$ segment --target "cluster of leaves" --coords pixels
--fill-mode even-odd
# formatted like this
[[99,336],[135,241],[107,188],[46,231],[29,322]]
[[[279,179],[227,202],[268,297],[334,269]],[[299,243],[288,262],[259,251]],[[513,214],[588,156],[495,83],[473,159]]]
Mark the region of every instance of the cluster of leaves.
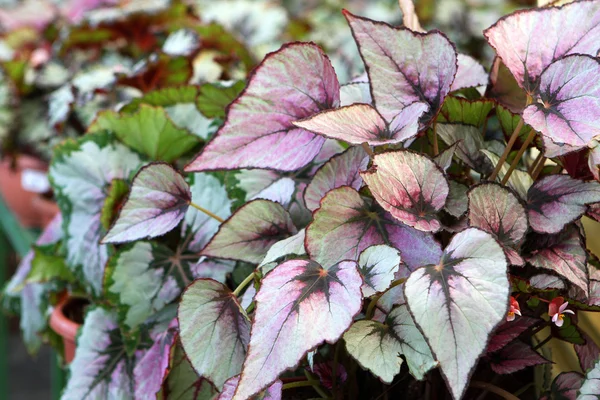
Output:
[[[122,46],[120,56],[143,60],[99,86],[86,79],[65,81],[50,97],[52,124],[63,130],[75,115],[86,134],[54,148],[49,176],[61,213],[39,239],[4,292],[5,307],[20,308],[25,339],[33,349],[48,332],[45,311],[63,289],[90,300],[63,398],[278,399],[288,390],[304,390],[323,397],[368,396],[375,391],[418,394],[449,392],[456,400],[480,388],[506,394],[520,389],[518,376],[529,395],[587,399],[600,395],[600,348],[577,326],[580,311],[600,311],[600,263],[586,248],[581,218],[585,215],[600,221],[599,89],[600,0],[584,0],[572,4],[517,12],[502,19],[483,33],[497,55],[490,74],[472,57],[458,53],[452,42],[439,31],[424,32],[410,2],[402,1],[404,27],[399,28],[343,11],[367,73],[341,85],[330,60],[316,43],[292,42],[271,53],[241,82],[194,84],[195,62],[207,45],[220,66],[217,79],[243,78],[253,65],[253,54],[217,24],[199,25],[179,3],[146,11],[120,6],[89,14],[63,38],[63,51],[103,52],[105,45]],[[573,343],[586,376],[574,371],[532,388],[532,368],[546,369],[551,360],[543,350],[550,337]],[[91,119],[79,117],[90,102],[96,104]],[[501,387],[487,383],[496,374]],[[99,95],[111,99],[97,107]],[[161,50],[146,53],[163,40]]]

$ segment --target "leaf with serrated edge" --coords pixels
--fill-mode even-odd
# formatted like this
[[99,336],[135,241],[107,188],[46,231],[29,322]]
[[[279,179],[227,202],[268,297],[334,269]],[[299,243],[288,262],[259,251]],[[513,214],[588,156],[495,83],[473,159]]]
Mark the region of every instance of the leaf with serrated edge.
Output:
[[[258,400],[281,400],[282,396],[282,390],[283,384],[281,380],[277,380],[272,384],[264,391],[260,395],[255,398]],[[223,390],[220,394],[215,400],[231,400],[239,383],[240,375],[236,375],[228,380],[225,384]]]
[[369,160],[362,147],[352,147],[344,152],[333,157],[318,170],[304,192],[304,198],[306,206],[309,210],[313,211],[319,208],[321,199],[331,190],[343,186],[350,186],[357,190],[362,186],[362,178],[359,173],[362,170],[366,169]]
[[139,168],[142,163],[138,155],[116,141],[112,135],[103,133],[87,134],[76,143],[66,142],[55,149],[54,156],[50,166],[49,175],[63,218],[63,228],[66,236],[67,264],[76,271],[81,269],[84,280],[97,292],[100,290],[105,266],[108,258],[107,246],[99,244],[100,238],[106,233],[100,223],[101,212],[106,196],[106,188],[113,179],[128,179],[131,174]]
[[261,287],[255,298],[257,304],[253,322],[248,353],[244,363],[242,375],[234,399],[245,399],[257,393],[275,381],[281,373],[296,366],[306,353],[324,342],[335,343],[352,323],[353,318],[360,310],[362,303],[362,296],[360,290],[362,280],[356,268],[356,263],[351,261],[343,261],[326,270],[312,260],[291,260],[280,265],[263,278]]
[[364,282],[362,288],[363,297],[370,297],[376,293],[385,291],[394,279],[395,274],[398,270],[400,265],[401,259],[399,252],[395,248],[385,245],[376,245],[365,249],[361,254],[358,261],[359,271],[363,278]]
[[416,136],[419,130],[419,119],[428,109],[428,104],[421,102],[415,102],[403,108],[397,116],[387,121],[369,104],[355,104],[337,109],[325,111],[303,120],[294,122],[294,125],[320,135],[354,144],[366,143],[375,146],[400,143]]
[[490,364],[491,369],[498,374],[510,374],[521,370],[525,368],[550,362],[535,351],[529,346],[519,340],[515,340],[500,350],[492,356],[493,358]]
[[521,316],[512,321],[506,321],[496,329],[489,342],[487,349],[487,353],[493,353],[503,348],[508,344],[516,339],[523,333],[541,321],[531,318],[525,316]]
[[[595,57],[600,49],[600,3],[596,1],[581,1],[559,8],[534,9],[519,11],[501,19],[483,33],[486,38],[516,79],[519,85],[527,91],[531,91],[537,86],[542,71],[559,58],[569,54],[588,54]],[[552,27],[547,30],[543,27]]]
[[481,128],[485,123],[490,112],[494,108],[495,104],[494,100],[484,99],[470,100],[460,97],[448,96],[445,100],[436,121],[438,123],[462,124],[475,126]]
[[582,331],[582,335],[585,340],[585,344],[575,344],[574,347],[582,370],[585,371],[591,369],[594,365],[596,360],[600,359],[600,349],[592,337],[583,332]]
[[536,267],[550,270],[556,273],[581,289],[587,294],[589,284],[588,280],[587,259],[587,253],[583,244],[583,240],[577,226],[569,225],[566,229],[556,234],[550,235],[531,233],[527,238],[524,249],[532,249],[523,252],[525,260]]
[[600,182],[586,182],[574,179],[567,175],[551,175],[536,181],[529,189],[527,196],[527,203],[528,215],[531,228],[538,232],[545,233],[556,233],[562,230],[564,226],[580,217],[586,210],[588,204],[600,202]]
[[486,176],[492,169],[492,164],[480,151],[485,148],[484,142],[480,130],[476,127],[470,125],[452,124],[437,124],[436,131],[442,141],[444,141],[448,146],[458,142],[458,147],[456,151],[456,156],[468,166]]
[[456,142],[443,151],[437,156],[434,159],[434,161],[445,173],[450,166],[451,166],[453,157],[457,149],[459,142]]
[[210,380],[221,391],[226,380],[240,373],[242,363],[246,355],[246,350],[249,339],[250,322],[232,292],[222,284],[209,279],[199,279],[189,286],[184,293],[179,305],[178,318],[180,329],[180,339],[189,360],[198,374]]
[[216,234],[201,252],[202,255],[220,258],[239,260],[254,263],[261,263],[271,245],[296,233],[296,229],[288,212],[278,203],[266,200],[253,200],[240,208],[227,220],[222,224]]
[[[600,129],[597,125],[596,115],[600,114],[600,83],[596,78],[600,73],[600,62],[591,56],[574,55],[559,60],[550,65],[541,75],[539,87],[534,98],[534,102],[523,110],[523,120],[533,128],[557,144],[565,144],[572,147],[581,148],[587,146],[594,137],[600,135]],[[598,30],[600,40],[600,26]],[[600,11],[598,17],[600,23]]]
[[375,321],[363,320],[355,322],[344,335],[344,340],[349,354],[357,360],[363,367],[368,369],[381,379],[385,383],[391,383],[395,375],[399,374],[402,361],[399,354],[404,354],[412,375],[419,380],[423,379],[425,373],[436,365],[428,345],[420,332],[416,327],[406,305],[400,305],[392,310],[386,318],[385,323]]
[[468,213],[469,225],[493,234],[500,243],[512,265],[523,265],[524,261],[519,255],[518,250],[528,229],[527,215],[524,207],[518,197],[509,190],[495,183],[486,183],[473,187],[468,193]]
[[421,118],[421,124],[426,127],[439,111],[444,99],[449,92],[457,70],[457,56],[453,45],[444,35],[436,31],[425,34],[417,33],[404,28],[395,28],[386,24],[355,16],[345,10],[343,12],[349,24],[367,70],[375,107],[385,120],[390,121],[406,107],[416,102],[426,102],[430,108]]
[[549,398],[553,399],[576,400],[578,391],[583,383],[584,377],[582,374],[575,372],[563,372],[556,377],[552,383],[551,388],[552,397]]
[[174,229],[184,217],[191,199],[191,193],[188,185],[183,176],[169,165],[164,163],[155,163],[142,167],[133,180],[130,193],[116,220],[101,243],[119,243],[160,236]]
[[345,259],[358,260],[360,253],[371,245],[387,244],[398,249],[401,253],[403,262],[412,269],[425,265],[436,263],[442,254],[440,246],[430,233],[419,231],[395,220],[392,216],[375,206],[367,204],[357,191],[349,187],[345,186],[330,191],[321,202],[321,208],[315,211],[313,221],[306,229],[306,238],[305,243],[307,251],[312,259],[322,264],[325,268]]
[[484,352],[491,333],[498,324],[504,320],[507,311],[510,286],[507,275],[507,262],[502,248],[490,234],[475,228],[468,228],[454,236],[446,248],[439,264],[416,269],[405,283],[405,295],[408,305],[417,325],[423,333],[431,347],[434,356],[439,362],[442,373],[455,399],[462,397],[479,356]]
[[205,147],[200,155],[186,167],[186,171],[197,171],[221,169],[256,168],[270,168],[285,171],[291,171],[306,165],[317,155],[325,139],[296,127],[291,122],[305,118],[317,112],[335,107],[339,104],[339,86],[335,72],[328,59],[316,45],[307,43],[293,43],[285,45],[279,50],[268,55],[252,74],[246,88],[236,100],[229,106],[225,123],[219,130],[213,140]]
[[588,370],[582,384],[578,394],[577,400],[597,400],[600,395],[600,360],[598,360],[592,369]]
[[361,175],[379,204],[394,217],[403,223],[422,231],[436,232],[442,226],[437,218],[437,214],[445,204],[449,189],[448,183],[442,171],[431,159],[419,154],[407,151],[395,151],[375,155],[373,162],[373,167],[367,171],[361,173]]
[[120,334],[114,316],[106,310],[98,307],[86,313],[85,321],[77,340],[77,349],[75,357],[69,366],[70,376],[61,398],[65,400],[79,400],[83,399],[98,400],[110,398],[119,399],[128,399],[133,397],[133,378],[128,367],[131,361],[127,359],[123,345],[120,341]]

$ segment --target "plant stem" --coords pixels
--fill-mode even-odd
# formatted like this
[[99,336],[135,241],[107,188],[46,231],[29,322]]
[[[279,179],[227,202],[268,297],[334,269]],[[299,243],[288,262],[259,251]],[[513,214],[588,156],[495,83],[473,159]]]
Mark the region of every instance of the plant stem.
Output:
[[532,348],[534,351],[538,349],[547,343],[552,339],[552,335],[550,333],[550,335],[540,342],[534,347]]
[[532,142],[536,135],[536,131],[532,130],[531,131],[523,144],[520,149],[501,182],[502,185],[505,185],[509,178],[512,173],[518,164],[522,156],[527,149],[530,143]]
[[434,121],[432,131],[433,129],[433,150],[434,156],[437,156],[439,153],[439,148],[437,135],[436,126],[436,121]]
[[255,274],[255,272],[253,272],[247,276],[236,288],[233,293],[234,296],[238,297],[243,289],[251,282],[253,281]]
[[519,133],[522,128],[524,124],[522,119],[521,119],[510,137],[506,147],[489,179],[490,181],[494,181],[496,179],[499,172],[507,158],[515,142],[518,137]]
[[223,223],[225,220],[208,210],[192,202],[190,202],[189,205],[193,207],[207,215],[221,223]]
[[371,300],[368,307],[365,316],[366,314],[366,319],[371,319],[373,316],[376,306],[377,303],[384,293],[399,285],[404,283],[406,280],[406,278],[400,278],[400,279],[393,281],[389,288],[385,291],[374,296]]
[[540,152],[530,166],[528,170],[528,173],[531,175],[542,158],[544,158],[544,156],[542,152]]
[[304,373],[307,378],[309,382],[312,382],[313,389],[323,398],[327,399],[332,398],[325,391],[321,386],[319,381],[315,380],[310,372],[304,369]]
[[519,398],[508,392],[496,386],[489,383],[478,381],[471,381],[470,386],[471,387],[483,389],[496,394],[501,397],[507,400],[519,400]]
[[545,165],[546,157],[542,157],[538,164],[532,172],[531,175],[532,179],[535,181],[543,169]]
[[338,341],[335,346],[333,362],[332,371],[332,386],[333,398],[336,399],[337,397],[337,377],[338,363],[340,348],[340,341]]
[[362,147],[368,155],[371,160],[375,159],[374,158],[374,154],[371,148],[370,147],[367,142],[363,142],[361,145]]
[[309,380],[302,380],[304,381],[300,381],[287,383],[282,386],[282,390],[304,387],[313,386],[313,381]]

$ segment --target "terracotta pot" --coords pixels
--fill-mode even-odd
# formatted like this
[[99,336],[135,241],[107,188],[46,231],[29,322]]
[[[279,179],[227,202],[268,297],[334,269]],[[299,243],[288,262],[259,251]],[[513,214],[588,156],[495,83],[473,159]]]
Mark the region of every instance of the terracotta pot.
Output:
[[24,170],[31,170],[43,172],[47,172],[47,164],[36,158],[26,155],[19,155],[17,159],[15,168],[12,168],[13,163],[13,159],[7,158],[0,160],[0,193],[7,205],[13,212],[21,224],[26,227],[45,227],[59,211],[55,203],[47,199],[43,198],[40,194],[25,190],[22,185],[22,175]]
[[68,307],[76,299],[68,296],[64,296],[54,309],[51,315],[49,323],[51,328],[59,335],[63,338],[64,348],[64,358],[66,363],[70,363],[73,359],[75,355],[76,345],[76,337],[78,330],[81,326],[81,325],[69,319],[64,312],[65,307]]

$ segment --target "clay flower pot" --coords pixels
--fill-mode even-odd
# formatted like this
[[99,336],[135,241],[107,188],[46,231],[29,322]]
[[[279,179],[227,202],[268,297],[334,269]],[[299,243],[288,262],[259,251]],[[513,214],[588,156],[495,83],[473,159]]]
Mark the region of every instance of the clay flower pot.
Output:
[[[53,202],[43,197],[37,192],[26,190],[23,186],[23,176],[24,172],[35,175],[37,173],[45,173],[47,170],[47,164],[36,158],[26,155],[19,155],[15,163],[13,159],[7,158],[0,160],[0,193],[7,205],[12,211],[23,226],[28,227],[45,227],[59,211],[57,205]],[[17,165],[13,168],[13,164]]]
[[76,344],[76,338],[78,330],[81,326],[81,324],[70,319],[67,315],[71,315],[73,310],[82,307],[82,303],[87,304],[87,300],[66,296],[64,296],[54,309],[51,315],[49,323],[51,328],[59,335],[63,338],[64,348],[64,357],[67,364],[71,362],[75,356]]

